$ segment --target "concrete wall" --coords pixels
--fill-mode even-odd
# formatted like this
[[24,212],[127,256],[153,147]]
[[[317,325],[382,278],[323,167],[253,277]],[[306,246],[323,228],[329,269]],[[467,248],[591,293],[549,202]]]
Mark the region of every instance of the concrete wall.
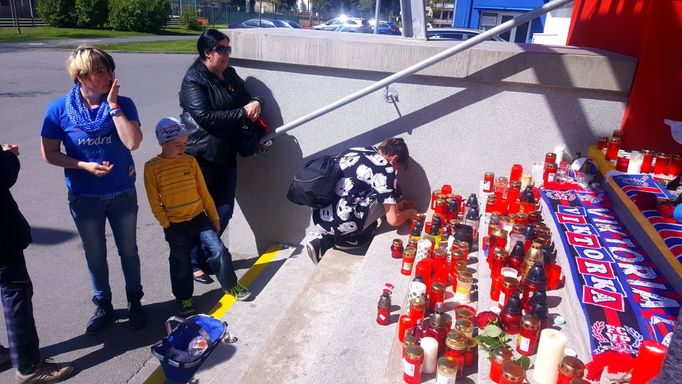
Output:
[[[425,211],[431,189],[446,183],[452,184],[457,193],[468,194],[476,190],[483,173],[488,170],[507,175],[512,163],[519,163],[528,168],[559,143],[565,144],[570,152],[583,151],[601,135],[608,135],[620,125],[630,80],[636,62],[623,56],[570,48],[554,48],[488,42],[425,71],[430,75],[414,76],[394,85],[400,94],[397,106],[385,102],[381,92],[377,92],[279,136],[270,154],[240,161],[237,197],[238,207],[230,228],[230,248],[238,252],[262,251],[269,245],[277,242],[300,243],[309,225],[310,208],[293,205],[285,197],[291,177],[307,159],[326,153],[336,153],[348,147],[370,145],[392,136],[401,136],[407,141],[413,160],[408,171],[400,175],[405,196],[417,200],[421,209]],[[424,42],[380,36],[358,36],[306,31],[313,39],[300,39],[289,32],[279,35],[262,31],[230,31],[234,49],[231,63],[253,92],[268,99],[264,114],[271,126],[278,127],[363,88],[387,76],[387,68],[396,71],[443,49],[443,43]]]

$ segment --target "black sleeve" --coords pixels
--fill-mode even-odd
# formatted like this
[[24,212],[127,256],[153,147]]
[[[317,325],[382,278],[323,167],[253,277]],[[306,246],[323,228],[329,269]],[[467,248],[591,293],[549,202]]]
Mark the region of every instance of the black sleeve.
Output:
[[224,73],[226,77],[230,77],[233,83],[237,85],[239,89],[239,92],[246,96],[249,101],[258,101],[261,106],[261,111],[265,110],[265,104],[264,100],[260,97],[256,96],[251,96],[249,92],[246,87],[244,80],[238,75],[233,67],[228,67]]
[[0,150],[0,187],[8,189],[12,187],[17,180],[20,168],[20,164],[19,160],[12,152],[8,151],[4,151]]
[[243,108],[239,108],[226,110],[215,110],[212,105],[210,100],[209,89],[201,80],[186,75],[181,85],[180,98],[180,106],[190,114],[197,124],[211,134],[222,139],[231,139],[234,134],[233,130],[240,128],[246,123],[246,117]]

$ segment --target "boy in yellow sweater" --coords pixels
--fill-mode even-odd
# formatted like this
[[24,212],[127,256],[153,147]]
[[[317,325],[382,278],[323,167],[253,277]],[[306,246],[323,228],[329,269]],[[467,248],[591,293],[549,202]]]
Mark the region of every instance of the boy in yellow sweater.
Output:
[[184,153],[188,137],[188,133],[183,124],[175,118],[167,117],[160,120],[156,127],[156,135],[162,150],[161,154],[148,161],[144,168],[144,179],[147,195],[152,212],[162,226],[170,248],[170,275],[172,290],[178,304],[180,314],[186,316],[196,313],[192,299],[193,285],[190,249],[199,241],[207,258],[207,262],[215,274],[223,289],[237,300],[246,300],[252,295],[246,288],[239,284],[232,263],[231,255],[217,235],[220,228],[219,217],[214,203],[209,193],[200,169],[195,158]]

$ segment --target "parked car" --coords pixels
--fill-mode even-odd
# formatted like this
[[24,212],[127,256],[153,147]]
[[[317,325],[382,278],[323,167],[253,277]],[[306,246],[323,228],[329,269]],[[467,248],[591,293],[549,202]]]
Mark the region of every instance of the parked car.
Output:
[[[399,28],[396,24],[385,21],[379,21],[378,34],[401,35],[401,32]],[[369,21],[371,28],[371,33],[373,33],[376,22],[374,19]]]
[[[448,28],[435,28],[427,29],[426,33],[428,40],[447,40],[462,41],[467,40],[480,34],[485,31],[480,30],[465,28],[458,28],[450,27]],[[488,40],[493,41],[500,41],[504,42],[506,41],[498,36],[494,36]]]
[[263,18],[262,18],[260,19],[251,19],[244,21],[240,23],[234,23],[229,25],[229,28],[233,29],[236,28],[289,28],[302,29],[304,28],[294,21]]
[[368,33],[372,31],[372,29],[369,23],[366,19],[354,18],[343,16],[334,18],[326,22],[326,23],[313,26],[314,30],[338,31],[351,32],[355,32]]

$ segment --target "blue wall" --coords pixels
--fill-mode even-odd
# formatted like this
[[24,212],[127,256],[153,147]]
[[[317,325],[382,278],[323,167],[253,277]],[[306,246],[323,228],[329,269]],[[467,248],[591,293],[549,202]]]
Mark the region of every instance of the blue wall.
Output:
[[[527,12],[540,6],[548,2],[550,0],[453,0],[455,10],[453,23],[453,27],[458,27],[480,29],[480,17],[481,11],[487,10],[501,12],[507,11],[510,12]],[[544,31],[545,15],[541,17],[533,20],[530,27],[531,30],[528,41],[529,43],[533,33],[540,33]]]

